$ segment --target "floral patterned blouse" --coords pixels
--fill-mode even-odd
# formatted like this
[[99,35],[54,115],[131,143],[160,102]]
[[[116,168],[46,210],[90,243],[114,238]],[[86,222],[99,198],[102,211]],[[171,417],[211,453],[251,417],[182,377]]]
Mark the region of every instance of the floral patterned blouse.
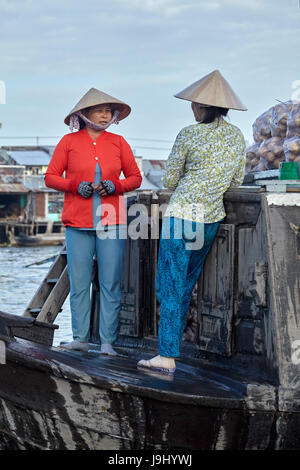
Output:
[[231,124],[222,117],[210,123],[199,123],[183,128],[177,136],[170,155],[167,161],[163,182],[164,187],[174,191],[165,214],[167,216],[191,220],[198,222],[211,223],[217,222],[226,216],[223,203],[223,195],[228,188],[241,185],[244,177],[246,158],[246,146],[244,137],[239,128]]

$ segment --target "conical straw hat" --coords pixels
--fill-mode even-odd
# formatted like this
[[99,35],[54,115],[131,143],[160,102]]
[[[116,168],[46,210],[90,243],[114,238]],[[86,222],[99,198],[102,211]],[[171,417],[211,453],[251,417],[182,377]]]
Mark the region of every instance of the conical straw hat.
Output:
[[247,109],[234,92],[228,83],[221,74],[219,70],[215,70],[198,81],[197,81],[174,96],[178,98],[190,101],[207,105],[238,110],[246,111]]
[[120,115],[118,119],[121,120],[125,118],[130,114],[131,110],[130,106],[123,102],[95,88],[91,88],[79,101],[75,106],[70,112],[64,120],[65,124],[69,125],[71,115],[76,112],[81,111],[86,108],[97,105],[104,104],[118,104],[120,111]]

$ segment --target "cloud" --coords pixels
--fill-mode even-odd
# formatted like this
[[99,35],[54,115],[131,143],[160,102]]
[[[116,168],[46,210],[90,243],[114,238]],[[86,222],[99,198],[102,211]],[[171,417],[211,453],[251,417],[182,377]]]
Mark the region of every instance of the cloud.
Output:
[[0,0],[0,10],[2,14],[7,13],[14,13],[19,10],[20,4],[22,2],[18,2],[17,0],[13,2],[9,0]]
[[266,2],[266,0],[242,0],[244,1],[236,0],[223,0],[223,3],[225,7],[231,7],[239,9],[248,10],[256,10],[259,8],[263,7]]
[[146,12],[162,14],[164,16],[173,16],[179,15],[183,12],[192,8],[194,3],[193,0],[187,1],[183,4],[183,2],[178,0],[116,0],[112,0],[116,3],[118,3],[128,8],[133,9],[137,11],[142,11]]
[[43,10],[43,6],[42,2],[38,2],[35,0],[0,0],[0,11],[2,15],[7,14],[13,14],[18,16],[28,13],[36,13]]
[[54,25],[56,24],[57,20],[58,19],[54,16],[42,16],[40,17],[39,18],[39,23],[43,24]]
[[210,1],[204,1],[199,4],[199,7],[205,10],[209,10],[214,11],[220,8],[221,7],[221,3],[220,2]]

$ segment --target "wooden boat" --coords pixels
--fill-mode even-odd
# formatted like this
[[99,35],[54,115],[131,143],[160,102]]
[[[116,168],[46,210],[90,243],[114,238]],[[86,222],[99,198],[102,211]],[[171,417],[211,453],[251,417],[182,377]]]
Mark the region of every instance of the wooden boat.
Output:
[[128,349],[117,348],[124,355],[115,359],[95,352],[68,352],[31,341],[18,339],[7,342],[6,355],[6,365],[1,365],[1,394],[0,405],[1,415],[0,448],[21,449],[167,449],[171,448],[190,449],[263,447],[269,442],[268,437],[275,418],[275,397],[272,388],[256,382],[249,393],[249,383],[241,382],[236,376],[227,377],[220,371],[181,362],[174,378],[156,373],[138,370],[136,364],[139,354]]
[[[120,357],[100,356],[97,341],[99,292],[95,275],[93,285],[91,332],[91,349],[88,353],[63,351],[60,347],[53,347],[54,321],[65,298],[67,282],[65,252],[60,254],[22,317],[0,313],[0,344],[5,342],[5,364],[0,365],[0,449],[97,449],[134,450],[299,449],[300,445],[300,388],[297,346],[300,339],[299,294],[300,269],[299,262],[300,193],[280,194],[268,192],[264,187],[243,187],[225,194],[227,218],[221,226],[198,283],[196,308],[191,309],[187,326],[196,330],[194,341],[183,341],[180,360],[174,377],[135,368],[138,359],[151,357],[157,346],[157,325],[159,320],[154,288],[155,262],[157,254],[157,240],[129,240],[127,244],[122,285],[123,296],[117,347]],[[139,194],[138,201],[150,205],[168,200],[169,194],[161,190],[156,199],[151,195]]]
[[50,246],[63,245],[65,242],[65,233],[49,233],[34,235],[27,235],[20,232],[17,236],[13,236],[11,242],[12,246],[25,246],[29,247],[36,246]]

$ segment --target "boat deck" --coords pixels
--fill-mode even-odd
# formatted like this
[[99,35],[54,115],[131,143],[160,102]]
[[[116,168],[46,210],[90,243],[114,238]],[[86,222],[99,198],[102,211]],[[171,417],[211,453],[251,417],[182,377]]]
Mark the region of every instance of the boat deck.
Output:
[[239,376],[224,371],[189,364],[181,360],[177,360],[177,368],[174,376],[165,375],[155,371],[138,368],[136,364],[139,359],[150,359],[154,354],[142,351],[117,349],[121,356],[115,357],[100,354],[97,350],[92,349],[87,353],[76,351],[67,351],[57,347],[49,347],[26,340],[20,339],[7,345],[7,358],[13,355],[14,359],[36,369],[46,370],[56,376],[60,376],[69,380],[90,384],[103,389],[132,394],[142,397],[147,397],[162,401],[200,406],[221,407],[232,409],[263,409],[274,410],[276,397],[274,386],[265,383],[253,382],[245,381]]

